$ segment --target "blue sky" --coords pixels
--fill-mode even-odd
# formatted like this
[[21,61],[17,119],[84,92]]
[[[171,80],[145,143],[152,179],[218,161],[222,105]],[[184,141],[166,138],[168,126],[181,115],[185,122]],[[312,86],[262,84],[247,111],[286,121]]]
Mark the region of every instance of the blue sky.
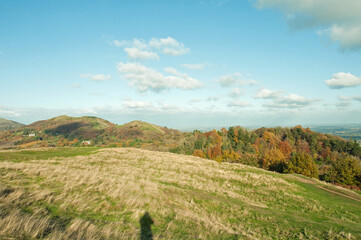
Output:
[[0,1],[0,117],[28,123],[65,114],[72,116],[95,115],[119,124],[135,120],[142,120],[165,126],[177,128],[202,128],[234,125],[251,126],[291,126],[296,125],[361,123],[361,4],[359,0],[322,0],[302,0],[298,1],[270,0],[131,1],[14,1]]

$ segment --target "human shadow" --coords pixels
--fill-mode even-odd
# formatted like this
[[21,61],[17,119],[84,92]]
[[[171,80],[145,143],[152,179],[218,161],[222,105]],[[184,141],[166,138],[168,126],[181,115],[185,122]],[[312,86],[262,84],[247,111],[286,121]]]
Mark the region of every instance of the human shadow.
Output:
[[141,232],[140,235],[140,240],[153,240],[153,236],[151,228],[151,225],[154,224],[154,223],[148,212],[146,212],[140,219]]

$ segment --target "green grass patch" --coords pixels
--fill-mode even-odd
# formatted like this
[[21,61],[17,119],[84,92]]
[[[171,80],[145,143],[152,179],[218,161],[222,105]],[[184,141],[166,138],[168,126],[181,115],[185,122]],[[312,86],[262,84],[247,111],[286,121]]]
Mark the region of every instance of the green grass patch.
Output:
[[65,158],[79,156],[87,156],[97,152],[95,151],[101,148],[88,147],[83,148],[54,148],[42,150],[30,150],[8,151],[4,151],[0,152],[0,162],[3,161],[19,162],[31,160],[46,160],[54,158]]

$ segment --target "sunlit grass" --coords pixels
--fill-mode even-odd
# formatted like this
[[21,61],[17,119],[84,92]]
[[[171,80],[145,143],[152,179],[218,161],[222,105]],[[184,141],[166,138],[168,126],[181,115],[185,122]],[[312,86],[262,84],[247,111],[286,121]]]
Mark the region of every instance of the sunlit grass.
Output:
[[85,148],[75,152],[68,150],[53,149],[42,151],[16,151],[0,152],[2,159],[0,163],[0,238],[47,239],[139,239],[141,232],[140,219],[147,211],[154,222],[152,229],[154,239],[323,239],[356,239],[361,237],[361,211],[360,202],[336,195],[318,188],[316,184],[301,180],[293,175],[283,175],[237,164],[220,163],[188,156],[134,149],[98,149]]

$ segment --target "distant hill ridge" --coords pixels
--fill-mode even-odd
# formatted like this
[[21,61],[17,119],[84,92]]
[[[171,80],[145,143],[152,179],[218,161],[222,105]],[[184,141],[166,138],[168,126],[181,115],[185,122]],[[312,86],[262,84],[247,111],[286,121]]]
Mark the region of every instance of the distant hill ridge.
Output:
[[16,122],[17,121],[7,120],[9,119],[0,118],[0,130],[8,130],[20,128],[20,127],[24,126],[24,124]]
[[72,146],[83,146],[84,144],[103,147],[108,146],[116,146],[120,147],[125,146],[141,147],[156,150],[165,150],[176,147],[177,141],[185,134],[179,131],[158,126],[153,124],[141,121],[134,121],[121,125],[115,124],[101,118],[92,116],[74,117],[64,115],[45,120],[41,120],[28,125],[23,125],[19,128],[0,135],[0,147],[39,147]]
[[55,117],[47,120],[43,120],[35,122],[25,127],[26,128],[32,128],[38,130],[45,130],[45,129],[58,127],[58,126],[72,123],[77,122],[86,124],[96,128],[105,128],[116,124],[114,124],[106,120],[96,117],[90,116],[76,117],[72,117],[65,115],[60,115],[62,116]]

